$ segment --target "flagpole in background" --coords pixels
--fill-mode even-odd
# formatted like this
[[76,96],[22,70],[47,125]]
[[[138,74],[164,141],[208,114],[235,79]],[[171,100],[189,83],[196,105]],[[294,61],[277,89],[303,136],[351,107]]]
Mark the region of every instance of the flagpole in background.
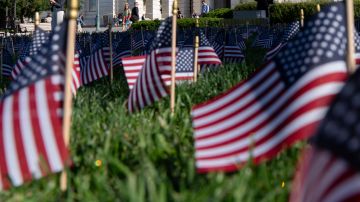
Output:
[[141,29],[142,43],[142,44],[145,49],[145,45],[143,31],[143,27],[141,25]]
[[302,8],[300,11],[300,27],[303,28],[304,26],[304,11]]
[[318,3],[316,7],[318,13],[319,12],[321,11],[320,6]]
[[109,22],[109,44],[110,60],[110,80],[112,84],[113,81],[113,55],[112,40],[112,25],[110,21]]
[[347,0],[345,1],[346,7],[346,15],[347,21],[346,19],[347,35],[347,65],[348,71],[350,74],[354,72],[356,68],[355,63],[355,57],[354,52],[355,54],[354,37],[354,11],[353,0]]
[[199,40],[199,20],[200,19],[196,18],[196,31],[195,36],[194,53],[194,62],[193,69],[194,67],[193,72],[193,81],[196,82],[197,82],[198,66],[198,56]]
[[39,12],[35,12],[35,22],[34,20],[35,29],[33,30],[37,30],[36,29],[39,25],[40,23],[40,19]]
[[172,20],[172,37],[171,64],[171,79],[170,106],[171,113],[174,114],[175,102],[175,82],[176,64],[176,36],[177,20],[178,4],[177,0],[174,0],[173,6],[173,10],[172,15],[173,13]]
[[[63,134],[65,145],[67,146],[69,145],[70,135],[71,120],[72,108],[72,94],[71,89],[72,77],[72,73],[74,57],[75,44],[76,24],[76,20],[78,12],[78,0],[70,0],[68,4],[68,32],[67,37],[66,58],[65,81],[65,89],[64,106],[63,129]],[[67,179],[66,170],[61,173],[60,183],[60,187],[63,192],[67,189]]]

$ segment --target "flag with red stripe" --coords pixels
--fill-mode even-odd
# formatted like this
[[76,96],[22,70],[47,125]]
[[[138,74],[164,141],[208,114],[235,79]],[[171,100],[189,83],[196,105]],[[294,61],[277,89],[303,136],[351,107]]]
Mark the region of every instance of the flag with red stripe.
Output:
[[[199,172],[218,171],[234,171],[251,159],[256,163],[273,157],[286,147],[301,139],[309,137],[316,128],[319,121],[323,118],[329,103],[343,85],[343,80],[347,77],[345,60],[346,50],[346,30],[344,24],[344,7],[342,3],[338,3],[325,8],[310,19],[306,24],[303,32],[299,33],[274,59],[263,66],[248,79],[238,84],[228,91],[206,102],[193,107],[192,111],[195,145],[195,151],[196,165]],[[335,32],[323,32],[324,29]],[[336,42],[343,45],[337,47]],[[314,23],[319,24],[319,26],[313,26]]]
[[290,201],[360,201],[360,195],[360,126],[359,122],[360,102],[360,72],[358,69],[348,80],[346,84],[337,95],[313,138],[311,139],[312,147],[305,151],[303,158],[299,164],[299,168],[296,175]]
[[93,48],[93,52],[88,59],[84,68],[81,65],[81,81],[83,85],[85,85],[104,77],[108,75],[109,66],[110,60],[109,36],[109,30],[106,31],[98,34],[94,36],[94,41],[95,39],[96,43]]
[[65,55],[63,54],[66,44],[67,22],[62,27],[58,26],[47,44],[40,49],[39,53],[35,56],[31,56],[31,60],[19,75],[10,85],[9,89],[1,99],[0,104],[0,179],[2,189],[7,189],[12,186],[18,186],[28,181],[42,177],[55,172],[60,172],[69,162],[69,155],[62,136],[62,108],[64,85],[64,77],[62,73],[65,68]]
[[140,74],[137,79],[133,89],[131,91],[128,100],[128,108],[131,113],[141,109],[148,105],[150,105],[155,102],[168,95],[168,90],[167,90],[165,82],[162,77],[171,75],[171,39],[172,35],[171,24],[172,20],[170,16],[164,21],[162,22],[159,28],[155,39],[154,39],[150,48],[150,54],[146,56],[145,62]]

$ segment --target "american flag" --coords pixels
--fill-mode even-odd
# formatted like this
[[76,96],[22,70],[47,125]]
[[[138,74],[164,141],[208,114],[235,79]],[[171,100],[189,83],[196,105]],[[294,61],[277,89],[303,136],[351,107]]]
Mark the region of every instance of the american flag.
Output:
[[29,56],[35,55],[42,46],[44,44],[48,41],[49,35],[48,33],[41,29],[42,28],[37,27],[34,34],[33,39],[29,46],[20,54],[19,58],[15,64],[14,69],[13,67],[11,75],[13,80],[15,80],[17,76],[27,64],[30,61]]
[[62,112],[63,102],[64,80],[63,72],[65,68],[65,57],[64,53],[66,44],[67,22],[62,27],[58,26],[47,44],[42,47],[38,54],[31,56],[31,60],[19,75],[10,85],[9,89],[1,99],[0,104],[0,182],[0,189],[7,189],[12,186],[19,186],[28,181],[42,177],[55,172],[59,172],[64,169],[64,166],[69,164],[69,155],[62,136]]
[[350,202],[355,201],[360,201],[360,175],[357,168],[352,165],[343,158],[338,156],[331,151],[317,148],[309,148],[304,153],[301,159],[300,165],[298,167],[294,182],[292,186],[292,191],[289,202],[293,202],[332,201],[346,201]]
[[[299,33],[273,60],[265,64],[255,73],[251,77],[235,86],[228,91],[206,102],[193,107],[192,114],[195,139],[195,149],[196,165],[199,172],[218,171],[234,171],[251,159],[256,163],[272,158],[286,146],[290,145],[298,140],[306,138],[316,129],[318,123],[323,117],[333,97],[343,85],[343,80],[347,77],[345,60],[346,50],[346,32],[344,18],[344,7],[341,2],[324,8],[307,22],[303,32]],[[319,27],[313,25],[319,23]],[[326,32],[321,32],[325,28]]]
[[355,49],[355,61],[357,68],[360,67],[360,37],[358,33],[357,32],[356,30],[354,33]]
[[12,67],[13,69],[14,64],[12,55],[10,54],[8,50],[4,49],[2,55],[2,75],[7,77],[11,77]]
[[267,49],[271,47],[274,39],[274,34],[269,30],[264,30],[257,36],[253,43],[253,47],[258,47]]
[[143,37],[144,37],[143,32],[142,30],[138,31],[134,31],[131,35],[132,35],[131,38],[131,46],[132,50],[137,50],[145,47],[145,43]]
[[307,149],[299,165],[294,184],[290,201],[360,201],[360,158],[359,154],[360,150],[360,127],[359,123],[360,101],[360,72],[358,69],[348,80],[333,102],[315,135],[312,139],[313,147]]
[[162,78],[163,76],[167,76],[171,74],[171,41],[172,31],[171,29],[172,17],[168,17],[165,21],[162,22],[158,30],[156,37],[153,42],[150,48],[150,54],[146,56],[146,60],[144,65],[133,89],[131,90],[128,101],[128,110],[132,113],[143,108],[168,95],[168,91],[165,84],[164,80]]
[[76,95],[77,89],[81,87],[82,83],[81,84],[80,71],[80,57],[78,51],[75,50],[74,61],[74,63],[72,73],[72,82],[71,89],[73,94]]
[[85,85],[90,83],[103,77],[108,75],[108,72],[110,60],[109,38],[109,30],[106,31],[102,33],[96,34],[95,33],[93,40],[97,42],[94,44],[93,51],[89,58],[88,59],[84,68],[81,67],[81,73],[80,73],[82,85],[83,84]]
[[[175,73],[176,82],[179,83],[186,81],[193,80],[193,58],[194,56],[193,49],[188,47],[184,47],[178,52],[176,60],[176,75]],[[126,57],[121,60],[124,66],[124,69],[127,80],[128,85],[130,90],[133,89],[137,78],[142,69],[146,59],[146,55],[141,55],[143,56],[138,56]],[[171,85],[171,76],[166,74],[161,76],[162,80],[164,81],[166,86]]]
[[114,49],[113,58],[113,65],[114,67],[122,65],[122,58],[131,56],[132,54],[131,49],[130,38],[131,38],[129,34],[123,36],[118,43],[117,47]]
[[211,45],[210,43],[203,32],[200,29],[199,34],[199,40],[200,42],[198,52],[198,64],[203,65],[221,65],[222,63],[214,49]]
[[[242,61],[245,57],[243,53],[243,50],[241,46],[240,47],[241,41],[240,43],[237,41],[238,39],[234,32],[227,32],[226,43],[224,49],[224,61],[230,63],[238,63]],[[242,41],[243,43],[243,40]]]
[[265,60],[269,60],[273,58],[288,42],[289,41],[300,31],[300,23],[299,21],[295,21],[295,22],[290,23],[286,28],[282,37],[282,38],[279,43],[278,43],[274,46],[267,52],[265,56]]
[[225,31],[226,30],[222,29],[218,31],[212,45],[215,51],[219,58],[223,58],[224,50],[225,35]]

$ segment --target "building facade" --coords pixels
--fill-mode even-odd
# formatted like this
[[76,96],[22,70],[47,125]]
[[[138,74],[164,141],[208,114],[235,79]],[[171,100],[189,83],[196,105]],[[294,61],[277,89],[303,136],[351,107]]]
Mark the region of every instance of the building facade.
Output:
[[[97,10],[97,5],[98,1],[99,1],[99,6],[100,20],[102,25],[104,24],[104,20],[110,18],[117,15],[118,13],[122,13],[124,8],[125,3],[128,2],[131,8],[133,7],[135,1],[139,3],[139,12],[140,18],[143,16],[149,19],[163,19],[171,15],[172,11],[173,0],[87,0],[83,0],[81,7],[80,13],[84,15],[86,25],[95,25],[96,16]],[[194,12],[200,15],[201,4],[201,0],[178,0],[179,7],[184,17],[191,17]],[[241,0],[206,0],[210,7],[210,9],[223,8],[227,7],[229,8],[234,6],[241,2]]]

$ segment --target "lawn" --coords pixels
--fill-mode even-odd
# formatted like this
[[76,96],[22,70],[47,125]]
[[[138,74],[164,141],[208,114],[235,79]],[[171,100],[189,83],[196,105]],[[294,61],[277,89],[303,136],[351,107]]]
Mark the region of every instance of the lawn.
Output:
[[59,188],[59,175],[53,175],[43,179],[34,181],[25,185],[0,194],[0,201],[132,201],[136,202],[147,201],[257,201],[287,201],[296,164],[299,154],[305,144],[301,142],[286,150],[272,160],[255,166],[250,163],[237,172],[231,173],[220,173],[196,174],[194,155],[194,144],[190,112],[192,106],[209,99],[220,93],[225,91],[235,84],[249,76],[261,62],[265,50],[257,49],[248,49],[246,53],[247,57],[245,63],[233,65],[227,64],[222,68],[214,71],[203,73],[196,84],[184,84],[177,87],[176,107],[174,116],[170,116],[169,103],[169,98],[164,99],[136,114],[129,115],[124,107],[129,91],[122,71],[118,69],[115,75],[116,81],[111,85],[107,78],[86,87],[82,87],[74,100],[73,117],[70,149],[73,162],[73,167],[69,169],[69,189],[63,194]]

